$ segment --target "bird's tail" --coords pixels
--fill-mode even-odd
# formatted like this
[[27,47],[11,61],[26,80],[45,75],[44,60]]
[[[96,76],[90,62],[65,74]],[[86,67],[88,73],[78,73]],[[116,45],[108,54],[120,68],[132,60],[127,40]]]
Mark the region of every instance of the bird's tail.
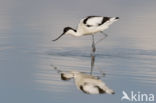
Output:
[[107,88],[106,91],[106,93],[111,94],[115,94],[115,91],[111,89]]
[[115,91],[111,89],[106,85],[104,84],[106,83],[101,84],[104,85],[102,87],[105,92],[105,93],[110,94],[115,94]]
[[111,21],[115,21],[119,20],[119,17],[113,17],[109,20]]

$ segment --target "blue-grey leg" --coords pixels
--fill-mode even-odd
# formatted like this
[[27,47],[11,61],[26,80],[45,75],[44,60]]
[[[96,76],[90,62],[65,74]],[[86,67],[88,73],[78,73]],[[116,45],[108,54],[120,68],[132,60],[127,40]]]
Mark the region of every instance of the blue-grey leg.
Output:
[[[101,41],[105,39],[108,35],[105,33],[101,31],[101,33],[103,36],[104,37],[94,43],[94,46],[97,46],[95,45],[101,42]],[[101,70],[99,69],[101,68],[97,68],[101,75],[101,77],[104,77],[106,74]]]
[[94,35],[92,35],[92,45],[91,58],[91,70],[90,74],[92,75],[92,74],[94,67],[95,59],[95,55],[96,47],[95,46]]
[[104,36],[104,37],[99,40],[96,42],[95,41],[95,45],[99,43],[107,37],[109,36],[105,33],[101,31],[100,33]]

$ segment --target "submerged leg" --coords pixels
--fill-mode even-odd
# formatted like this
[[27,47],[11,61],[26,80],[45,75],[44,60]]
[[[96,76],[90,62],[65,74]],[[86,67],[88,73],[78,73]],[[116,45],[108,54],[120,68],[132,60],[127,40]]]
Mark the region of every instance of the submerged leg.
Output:
[[107,34],[101,31],[101,33],[104,37],[99,40],[95,43],[95,45],[99,43],[103,40],[108,36]]
[[[91,58],[91,70],[90,74],[92,75],[93,70],[94,68],[94,66],[95,62],[94,64],[95,60],[95,56],[96,48],[96,44],[101,42],[103,40],[108,36],[106,33],[102,32],[101,33],[104,37],[99,40],[96,42],[95,43],[94,36],[93,34],[92,37],[92,45]],[[105,75],[105,73],[101,70],[98,68],[97,68],[101,75],[101,77],[104,77]]]
[[96,49],[94,39],[94,35],[92,35],[92,45],[91,58],[91,70],[90,74],[92,75],[92,74],[94,67],[95,57],[95,53]]

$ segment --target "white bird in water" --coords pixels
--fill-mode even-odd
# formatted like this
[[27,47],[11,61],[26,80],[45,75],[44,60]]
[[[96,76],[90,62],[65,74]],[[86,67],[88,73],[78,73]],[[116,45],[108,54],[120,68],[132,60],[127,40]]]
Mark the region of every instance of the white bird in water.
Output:
[[[66,34],[69,34],[77,37],[82,36],[88,35],[92,35],[99,32],[102,32],[110,26],[111,24],[119,19],[119,17],[112,17],[96,16],[89,16],[85,18],[80,20],[80,24],[79,22],[77,30],[74,29],[70,27],[65,27],[62,34],[60,36],[53,40],[54,41],[58,40],[59,38]],[[104,34],[105,38],[107,35],[108,34]]]
[[71,72],[63,73],[62,71],[61,75],[61,79],[64,80],[69,80],[73,78],[78,89],[82,91],[87,94],[101,94],[105,93],[110,94],[115,94],[115,93],[112,89],[108,88],[104,82],[98,78],[94,76],[84,73],[76,71],[69,71]]

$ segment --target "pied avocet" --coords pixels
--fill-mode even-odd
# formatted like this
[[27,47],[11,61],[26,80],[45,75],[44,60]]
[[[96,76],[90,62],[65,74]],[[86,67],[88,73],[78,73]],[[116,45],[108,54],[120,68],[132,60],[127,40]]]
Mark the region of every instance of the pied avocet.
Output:
[[[111,24],[119,19],[119,17],[112,17],[96,16],[89,16],[85,18],[80,20],[80,24],[79,22],[77,30],[74,29],[70,27],[65,27],[62,34],[60,36],[53,40],[54,41],[58,40],[59,38],[66,34],[69,34],[77,37],[87,35],[92,35],[98,32],[102,32],[110,26]],[[106,36],[107,36],[107,34],[103,34]]]

